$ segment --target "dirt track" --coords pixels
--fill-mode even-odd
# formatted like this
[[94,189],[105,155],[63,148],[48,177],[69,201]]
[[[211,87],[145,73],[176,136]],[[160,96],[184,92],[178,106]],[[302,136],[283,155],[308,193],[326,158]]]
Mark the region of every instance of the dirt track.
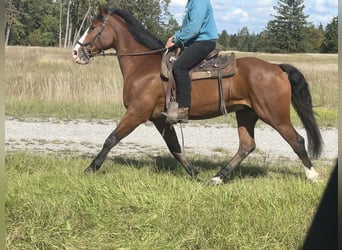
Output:
[[[66,121],[51,119],[28,119],[22,120],[6,118],[5,125],[5,147],[6,151],[26,150],[27,151],[48,153],[47,152],[63,153],[85,155],[94,155],[100,150],[103,143],[106,138],[116,126],[115,122],[107,120],[102,120],[90,122],[82,120],[76,120]],[[199,125],[194,122],[183,126],[184,142],[186,153],[196,153],[210,156],[232,154],[236,152],[238,145],[238,140],[237,129],[232,127],[221,124],[217,125]],[[142,124],[127,137],[122,140],[110,153],[111,156],[122,155],[126,154],[131,155],[147,154],[154,155],[167,154],[168,150],[162,138],[155,128],[152,124]],[[257,149],[252,155],[259,155],[269,158],[276,158],[296,160],[297,157],[289,146],[276,131],[266,125],[260,128],[256,128],[255,134]],[[325,145],[321,159],[333,160],[337,157],[338,151],[338,132],[336,128],[322,129],[321,130]],[[297,131],[306,139],[305,129],[297,128]],[[176,125],[179,140],[182,144],[180,126]]]

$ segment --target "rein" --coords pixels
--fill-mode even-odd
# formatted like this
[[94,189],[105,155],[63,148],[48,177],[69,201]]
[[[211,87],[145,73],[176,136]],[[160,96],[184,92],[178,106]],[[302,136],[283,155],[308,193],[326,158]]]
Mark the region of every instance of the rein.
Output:
[[105,51],[101,51],[101,52],[93,56],[93,57],[102,56],[118,56],[116,57],[125,56],[139,56],[155,54],[161,52],[163,52],[167,50],[166,48],[160,48],[162,49],[157,49],[155,50],[142,52],[130,53],[116,53],[118,52],[110,53],[105,53]]

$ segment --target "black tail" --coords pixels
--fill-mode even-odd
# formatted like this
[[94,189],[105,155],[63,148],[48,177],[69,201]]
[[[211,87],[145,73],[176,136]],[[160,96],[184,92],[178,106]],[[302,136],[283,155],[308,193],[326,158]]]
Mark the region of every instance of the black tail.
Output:
[[308,151],[311,157],[315,158],[315,159],[319,157],[322,151],[322,147],[323,141],[313,112],[311,95],[309,89],[308,84],[303,75],[298,69],[291,65],[287,64],[279,64],[281,69],[288,74],[289,82],[290,80],[292,90],[291,93],[291,98],[292,104],[297,113],[301,120],[305,128],[307,133],[308,143]]

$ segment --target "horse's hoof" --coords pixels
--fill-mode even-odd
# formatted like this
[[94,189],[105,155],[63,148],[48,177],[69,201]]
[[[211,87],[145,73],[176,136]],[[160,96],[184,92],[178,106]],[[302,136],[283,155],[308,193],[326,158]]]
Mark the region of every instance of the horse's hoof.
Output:
[[192,177],[196,179],[199,173],[199,172],[195,167],[191,172],[190,174],[191,176]]
[[190,177],[196,179],[199,173],[199,170],[197,168],[193,167],[189,166],[191,167],[187,167],[186,170],[187,174],[188,173]]
[[223,179],[220,177],[214,177],[209,181],[208,185],[210,186],[214,186],[223,184]]

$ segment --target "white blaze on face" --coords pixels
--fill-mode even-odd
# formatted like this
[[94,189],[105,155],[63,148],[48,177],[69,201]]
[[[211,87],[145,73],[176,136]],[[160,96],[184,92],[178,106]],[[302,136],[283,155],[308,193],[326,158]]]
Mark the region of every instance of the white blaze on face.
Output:
[[78,41],[78,44],[77,42],[73,49],[73,58],[76,59],[74,60],[79,59],[78,56],[78,52],[81,47],[79,43],[83,44],[84,41],[89,29],[87,29],[82,36]]

